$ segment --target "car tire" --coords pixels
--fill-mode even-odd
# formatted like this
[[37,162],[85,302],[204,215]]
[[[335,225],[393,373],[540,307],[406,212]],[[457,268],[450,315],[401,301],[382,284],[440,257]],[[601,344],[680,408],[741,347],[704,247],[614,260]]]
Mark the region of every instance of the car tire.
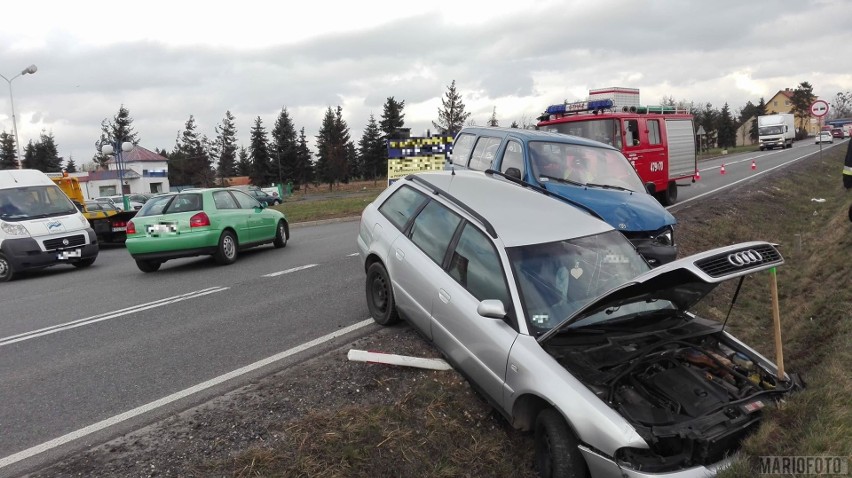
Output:
[[536,419],[535,430],[535,464],[539,476],[549,478],[575,478],[586,477],[590,474],[578,446],[578,441],[559,412],[552,408],[547,408],[539,413]]
[[366,298],[369,311],[375,322],[381,325],[386,326],[393,325],[399,321],[399,316],[395,304],[392,285],[390,279],[384,266],[379,262],[375,262],[367,269],[366,288]]
[[238,253],[238,244],[235,236],[233,232],[226,230],[221,235],[218,244],[216,252],[213,257],[216,262],[220,265],[228,265],[233,263],[236,261]]
[[673,205],[677,201],[678,193],[678,189],[677,185],[674,181],[670,181],[666,190],[660,193],[662,206],[666,206]]
[[288,239],[289,233],[287,225],[285,221],[282,220],[277,223],[276,229],[276,234],[274,239],[273,244],[275,248],[282,248],[286,247]]
[[12,280],[16,275],[13,267],[4,254],[0,253],[0,282],[6,282]]
[[162,263],[157,261],[143,260],[136,260],[137,267],[143,272],[147,273],[156,272],[160,267]]
[[73,261],[72,265],[77,268],[87,268],[89,267],[95,262],[96,258],[89,258],[74,262]]

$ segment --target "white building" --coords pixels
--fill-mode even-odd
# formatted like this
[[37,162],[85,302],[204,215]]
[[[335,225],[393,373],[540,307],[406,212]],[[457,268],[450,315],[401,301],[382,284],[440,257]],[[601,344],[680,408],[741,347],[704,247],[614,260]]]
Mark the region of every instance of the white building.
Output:
[[123,179],[123,194],[130,194],[139,193],[144,194],[169,192],[168,167],[168,161],[165,157],[137,145],[129,152],[123,152],[121,174],[115,157],[106,162],[109,170],[101,170],[89,172],[87,178],[79,178],[88,199],[103,196],[122,195],[121,184]]

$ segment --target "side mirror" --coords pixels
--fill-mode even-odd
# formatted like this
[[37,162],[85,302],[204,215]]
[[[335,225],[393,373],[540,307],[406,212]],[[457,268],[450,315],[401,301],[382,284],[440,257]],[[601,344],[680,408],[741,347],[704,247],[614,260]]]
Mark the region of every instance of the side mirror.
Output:
[[519,169],[514,167],[510,167],[506,169],[505,174],[508,176],[510,176],[520,180],[521,178],[521,173]]
[[477,313],[483,317],[497,319],[503,319],[507,314],[502,301],[493,299],[488,299],[480,302],[477,308]]
[[646,182],[645,185],[646,192],[651,195],[653,195],[656,193],[656,189],[654,183],[652,182]]

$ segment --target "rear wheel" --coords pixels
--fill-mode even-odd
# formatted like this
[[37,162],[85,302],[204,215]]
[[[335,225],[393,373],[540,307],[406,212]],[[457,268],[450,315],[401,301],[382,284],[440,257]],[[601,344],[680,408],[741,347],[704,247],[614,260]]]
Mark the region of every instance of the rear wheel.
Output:
[[662,205],[667,206],[674,204],[677,200],[678,192],[677,185],[674,181],[670,181],[666,190],[660,193],[660,197]]
[[136,260],[137,267],[143,272],[148,273],[155,272],[161,267],[161,262],[156,261],[144,260]]
[[8,260],[4,254],[0,253],[0,282],[4,282],[9,281],[15,276],[15,272],[11,264]]
[[237,257],[237,250],[238,244],[232,231],[225,230],[220,237],[216,253],[214,255],[214,260],[221,265],[228,265],[234,263]]
[[584,460],[578,448],[578,441],[561,415],[554,408],[549,408],[540,412],[536,420],[535,431],[535,463],[539,476],[546,478],[574,478],[587,477],[589,473]]
[[366,295],[368,308],[373,318],[378,324],[386,326],[391,325],[399,321],[399,317],[395,305],[391,281],[384,266],[380,262],[375,262],[369,267],[367,272],[366,287]]
[[285,248],[288,240],[288,229],[286,224],[283,220],[278,223],[276,230],[275,240],[274,238],[273,244],[275,248]]

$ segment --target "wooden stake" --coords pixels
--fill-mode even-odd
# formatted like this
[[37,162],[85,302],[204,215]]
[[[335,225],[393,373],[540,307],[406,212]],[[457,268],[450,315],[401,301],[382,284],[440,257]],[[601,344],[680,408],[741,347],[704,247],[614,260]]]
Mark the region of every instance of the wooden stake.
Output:
[[776,362],[778,373],[778,379],[781,381],[786,381],[785,377],[783,357],[783,351],[781,334],[780,313],[777,285],[776,268],[770,268],[770,283],[772,303],[776,357]]

